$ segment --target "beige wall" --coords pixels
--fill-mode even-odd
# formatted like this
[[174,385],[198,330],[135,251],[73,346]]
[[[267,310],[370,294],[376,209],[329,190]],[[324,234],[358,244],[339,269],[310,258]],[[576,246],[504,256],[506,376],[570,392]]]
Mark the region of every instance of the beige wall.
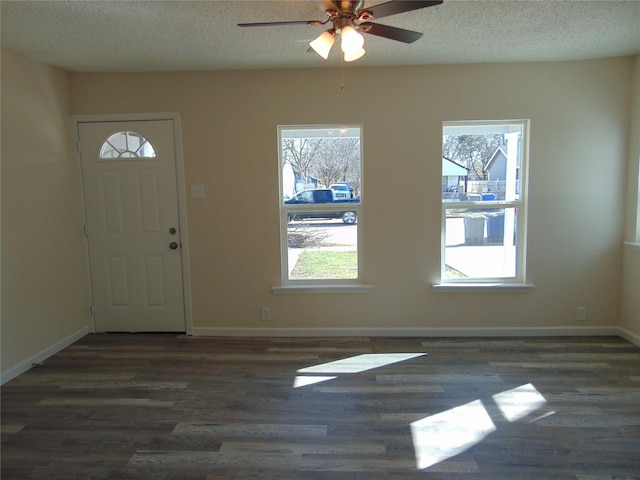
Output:
[[2,243],[1,267],[2,277],[1,356],[3,380],[30,367],[30,361],[37,361],[54,347],[87,332],[88,298],[84,272],[78,164],[72,147],[69,112],[68,74],[3,49],[1,63],[2,74],[1,159],[2,174],[1,221]]
[[[621,246],[623,240],[638,241],[638,160],[640,149],[640,57],[569,63],[441,66],[382,69],[345,69],[345,89],[341,91],[339,70],[308,70],[143,74],[69,74],[8,51],[2,51],[2,279],[1,356],[3,380],[88,331],[88,289],[83,257],[80,182],[76,155],[72,145],[69,114],[128,113],[178,111],[182,117],[187,184],[206,184],[206,199],[188,199],[195,329],[205,334],[218,328],[345,328],[514,327],[622,326],[637,339],[640,335],[640,261],[638,252]],[[439,272],[440,127],[443,120],[531,118],[529,280],[537,286],[531,293],[493,294],[435,294],[430,287]],[[276,125],[285,124],[329,123],[356,122],[364,124],[365,212],[359,223],[365,238],[365,280],[377,287],[374,294],[273,296],[270,287],[279,283]],[[575,323],[575,308],[580,304],[588,307],[587,324]],[[259,306],[272,306],[273,321],[266,323],[259,320]],[[626,217],[622,214],[626,189]]]
[[[626,220],[625,239],[629,242],[640,242],[640,197],[639,193],[640,179],[640,55],[635,57],[633,73],[632,110],[630,133],[626,213]],[[634,248],[630,246],[625,248],[623,263],[623,279],[622,326],[638,339],[640,336],[640,244]]]
[[[465,65],[362,69],[349,66],[344,73],[345,90],[340,89],[341,73],[337,69],[133,74],[70,74],[72,114],[98,114],[179,111],[182,117],[186,183],[206,185],[206,199],[188,199],[192,288],[195,332],[216,328],[314,328],[541,327],[616,326],[620,318],[625,192],[633,58],[579,62],[527,64]],[[506,119],[531,118],[530,204],[528,250],[529,281],[537,286],[531,293],[454,294],[433,292],[430,285],[439,277],[441,126],[444,120]],[[343,123],[362,123],[364,152],[364,213],[358,222],[364,236],[364,278],[376,287],[374,294],[272,295],[271,287],[279,284],[278,177],[276,127],[282,124]],[[575,322],[577,305],[588,307],[587,324]],[[273,321],[260,321],[260,306],[271,306]]]

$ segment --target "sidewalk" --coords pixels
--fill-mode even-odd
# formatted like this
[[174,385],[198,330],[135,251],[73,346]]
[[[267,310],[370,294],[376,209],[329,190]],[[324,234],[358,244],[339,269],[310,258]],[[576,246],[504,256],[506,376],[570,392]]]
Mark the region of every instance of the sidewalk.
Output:
[[470,277],[496,277],[515,276],[515,246],[489,245],[479,245],[477,246],[467,246],[447,247],[445,261],[447,265]]

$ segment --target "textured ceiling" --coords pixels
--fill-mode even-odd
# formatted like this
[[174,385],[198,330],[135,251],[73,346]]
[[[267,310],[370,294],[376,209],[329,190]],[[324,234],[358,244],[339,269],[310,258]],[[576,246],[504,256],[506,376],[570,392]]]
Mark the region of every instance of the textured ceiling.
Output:
[[[325,19],[325,15],[313,2],[306,0],[270,1],[217,0],[205,1],[140,0],[20,1],[1,0],[0,5],[2,46],[42,61],[72,71],[152,71],[281,68],[334,67],[340,64],[339,48],[336,44],[327,61],[308,51],[308,43],[328,27],[302,25],[273,27],[239,28],[235,24],[243,22]],[[518,62],[574,60],[640,54],[640,0],[625,1],[543,0],[445,0],[442,5],[383,18],[379,23],[424,32],[424,36],[412,45],[366,35],[365,43],[366,55],[354,63],[360,66],[407,65],[453,63]],[[365,2],[372,5],[385,1]]]

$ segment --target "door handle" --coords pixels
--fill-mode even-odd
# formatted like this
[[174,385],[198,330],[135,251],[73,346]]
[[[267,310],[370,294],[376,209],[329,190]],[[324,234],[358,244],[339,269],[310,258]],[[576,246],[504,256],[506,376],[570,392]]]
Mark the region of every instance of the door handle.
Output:
[[169,244],[169,248],[173,250],[177,249],[178,247],[178,243],[176,242],[172,242]]

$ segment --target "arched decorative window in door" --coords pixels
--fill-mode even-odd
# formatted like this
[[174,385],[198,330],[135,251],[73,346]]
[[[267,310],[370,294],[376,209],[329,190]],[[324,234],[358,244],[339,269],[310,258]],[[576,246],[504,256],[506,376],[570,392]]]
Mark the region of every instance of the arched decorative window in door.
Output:
[[103,144],[100,150],[99,159],[142,158],[156,158],[155,150],[149,141],[139,134],[131,131],[120,131],[110,136]]

